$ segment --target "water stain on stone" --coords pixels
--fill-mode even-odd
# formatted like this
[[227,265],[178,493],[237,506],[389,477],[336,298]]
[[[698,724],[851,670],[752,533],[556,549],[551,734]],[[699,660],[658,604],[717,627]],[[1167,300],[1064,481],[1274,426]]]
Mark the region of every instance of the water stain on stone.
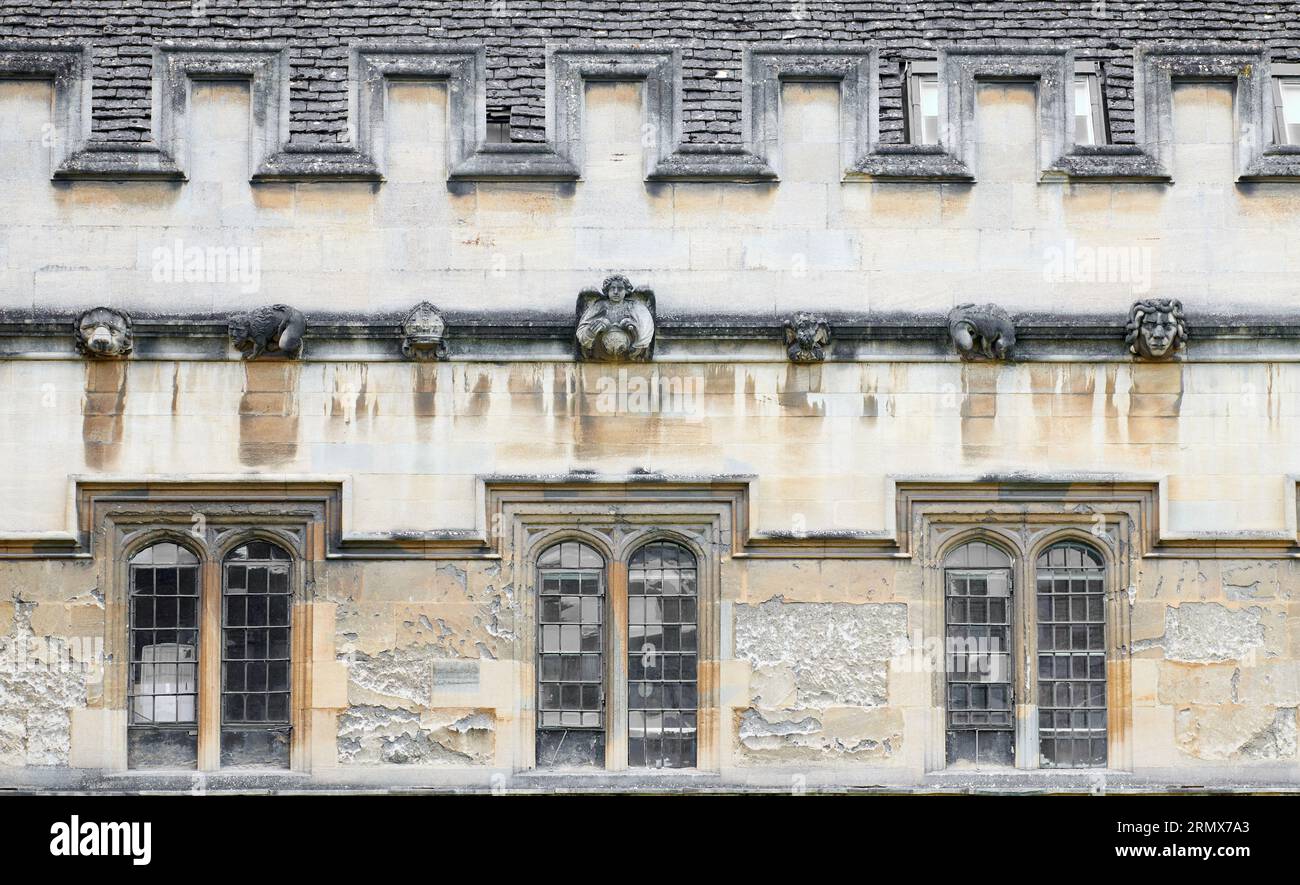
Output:
[[297,456],[299,429],[298,393],[301,365],[294,361],[269,361],[244,362],[244,388],[239,407],[239,431],[238,452],[240,462],[247,466],[263,466],[291,461]]
[[83,444],[85,463],[93,469],[103,469],[115,463],[120,452],[124,428],[124,415],[127,397],[127,363],[123,361],[91,360],[86,363],[85,395],[83,401]]
[[418,363],[413,366],[415,375],[415,380],[412,391],[413,401],[412,405],[414,414],[418,417],[433,417],[436,413],[436,399],[438,387],[438,365],[433,363]]

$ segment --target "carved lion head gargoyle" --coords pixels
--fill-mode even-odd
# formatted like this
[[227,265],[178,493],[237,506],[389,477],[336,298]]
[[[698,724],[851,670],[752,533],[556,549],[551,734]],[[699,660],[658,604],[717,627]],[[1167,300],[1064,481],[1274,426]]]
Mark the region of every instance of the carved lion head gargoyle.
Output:
[[244,360],[253,360],[267,354],[293,359],[301,355],[306,324],[306,319],[300,311],[286,305],[278,304],[231,316],[229,323],[230,336],[233,344],[242,354]]
[[1135,302],[1131,307],[1128,316],[1125,341],[1131,353],[1144,358],[1157,360],[1170,358],[1185,345],[1188,335],[1182,302],[1176,299],[1146,299]]
[[831,341],[831,330],[829,324],[821,318],[808,313],[800,313],[784,323],[787,354],[792,362],[799,363],[822,362],[825,358],[825,352]]
[[634,287],[624,275],[611,275],[604,280],[601,291],[583,290],[578,296],[576,338],[579,354],[582,359],[600,361],[648,361],[652,355],[656,329],[655,301],[653,291],[648,288]]
[[402,324],[402,353],[409,359],[420,361],[446,360],[448,352],[445,340],[446,336],[446,323],[437,307],[428,301],[423,301],[409,312]]
[[1003,309],[993,304],[962,304],[952,309],[948,316],[948,328],[952,342],[964,360],[1005,360],[1011,358],[1016,344],[1016,334],[1014,324],[1010,317]]
[[74,324],[76,350],[80,355],[100,359],[124,358],[132,352],[133,346],[132,322],[129,315],[124,311],[103,307],[98,307],[86,311],[79,315]]

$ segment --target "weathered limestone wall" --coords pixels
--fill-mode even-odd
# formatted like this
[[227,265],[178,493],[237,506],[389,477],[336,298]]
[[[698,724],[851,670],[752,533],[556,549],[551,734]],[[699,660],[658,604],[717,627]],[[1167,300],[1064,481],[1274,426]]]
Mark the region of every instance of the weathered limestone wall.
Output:
[[[927,662],[918,645],[922,628],[921,562],[730,560],[723,570],[723,775],[782,783],[793,775],[844,783],[911,783],[925,773],[924,748],[936,712]],[[333,645],[346,697],[333,731],[315,737],[311,767],[318,777],[345,779],[360,766],[462,771],[508,769],[522,698],[518,685],[527,664],[516,659],[519,599],[496,563],[330,563],[317,583],[315,607],[335,614]],[[1134,775],[1293,784],[1300,772],[1296,733],[1300,688],[1300,571],[1292,561],[1144,560],[1131,595]],[[87,563],[10,562],[0,568],[5,602],[0,604],[0,762],[15,777],[23,766],[97,765],[100,740],[102,697],[103,601]]]
[[[980,87],[977,185],[842,183],[835,86],[791,83],[784,87],[782,181],[774,185],[679,183],[647,186],[642,177],[643,123],[635,84],[588,84],[585,180],[575,184],[446,184],[446,95],[437,85],[391,84],[385,183],[249,184],[247,87],[202,81],[194,83],[188,183],[50,183],[50,87],[39,83],[0,82],[4,166],[0,171],[0,196],[16,210],[6,223],[0,302],[9,307],[83,308],[105,300],[134,311],[219,313],[279,301],[317,312],[403,311],[430,295],[445,310],[570,312],[577,292],[617,268],[654,287],[663,314],[780,313],[806,308],[879,314],[941,311],[965,300],[995,300],[1011,311],[1123,314],[1136,293],[1180,297],[1192,314],[1230,310],[1285,310],[1296,260],[1297,195],[1289,182],[1233,187],[1232,95],[1227,85],[1182,84],[1175,87],[1175,184],[1036,184],[1034,89],[1025,85]],[[243,248],[245,274],[232,282],[185,281],[167,266],[178,240],[183,248]]]
[[[981,88],[982,165],[976,187],[840,184],[833,89],[786,87],[784,180],[777,186],[643,184],[637,90],[621,84],[590,87],[587,176],[579,185],[445,185],[443,93],[433,86],[393,87],[388,183],[248,186],[246,90],[221,83],[195,86],[195,152],[188,184],[51,184],[41,132],[49,118],[47,86],[0,83],[0,199],[13,208],[0,234],[0,301],[10,307],[68,310],[105,302],[143,312],[224,312],[279,301],[311,311],[399,311],[426,296],[457,310],[569,310],[577,291],[615,268],[655,287],[662,313],[788,312],[801,307],[876,312],[944,311],[958,301],[994,299],[1012,311],[1124,313],[1136,294],[1177,295],[1196,312],[1289,310],[1300,235],[1300,191],[1293,185],[1232,185],[1229,92],[1201,84],[1177,89],[1177,184],[1061,187],[1033,183],[1033,91],[1020,87]],[[1168,365],[1087,362],[963,365],[952,359],[791,366],[784,362],[663,362],[628,369],[568,363],[311,361],[301,363],[171,360],[97,364],[67,359],[15,359],[0,364],[0,533],[53,532],[71,527],[70,477],[330,476],[350,478],[349,532],[479,528],[476,479],[495,474],[656,473],[687,477],[754,476],[754,532],[884,531],[891,476],[1137,476],[1164,481],[1166,533],[1294,532],[1300,371],[1292,361],[1186,361]],[[923,625],[922,563],[907,560],[730,560],[722,564],[722,770],[822,772],[838,782],[918,782],[924,775],[936,698],[908,652]],[[521,612],[515,579],[490,562],[325,562],[312,603],[335,619],[317,689],[341,697],[312,746],[313,771],[335,777],[372,766],[489,771],[513,759],[522,705]],[[1300,782],[1300,578],[1291,559],[1143,559],[1131,599],[1134,773]],[[93,766],[106,717],[85,716],[103,703],[96,674],[32,655],[78,660],[107,631],[102,592],[90,562],[0,561],[0,654],[18,663],[0,668],[0,766]],[[157,247],[248,246],[259,268],[256,286],[154,278]],[[1113,279],[1054,273],[1069,248],[1074,256],[1132,255],[1137,263]],[[642,382],[668,391],[656,405],[644,401]]]
[[564,363],[336,363],[131,361],[117,364],[32,359],[0,364],[0,382],[7,392],[0,446],[9,468],[0,479],[0,531],[60,531],[70,527],[69,475],[184,477],[247,473],[352,477],[351,528],[363,532],[476,527],[475,478],[494,475],[561,474],[580,468],[614,475],[640,471],[680,476],[757,476],[754,518],[757,531],[883,530],[886,526],[887,478],[1027,473],[1037,476],[1121,475],[1166,481],[1168,532],[1285,531],[1289,524],[1287,486],[1300,471],[1300,429],[1288,418],[1300,411],[1300,367],[1291,363],[1030,363],[996,366],[946,362],[796,366],[782,363],[692,364],[662,362],[640,368]]

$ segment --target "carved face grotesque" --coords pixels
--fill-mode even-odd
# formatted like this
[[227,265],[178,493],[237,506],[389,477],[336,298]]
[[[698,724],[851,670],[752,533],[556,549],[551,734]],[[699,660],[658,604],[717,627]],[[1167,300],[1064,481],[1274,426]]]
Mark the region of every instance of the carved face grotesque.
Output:
[[1186,338],[1186,330],[1181,303],[1173,299],[1154,299],[1135,303],[1131,309],[1126,338],[1132,353],[1150,359],[1160,359],[1169,357],[1182,346]]
[[76,344],[78,352],[91,357],[102,358],[122,357],[128,355],[132,348],[132,335],[130,318],[124,313],[107,308],[96,308],[81,314],[76,323]]

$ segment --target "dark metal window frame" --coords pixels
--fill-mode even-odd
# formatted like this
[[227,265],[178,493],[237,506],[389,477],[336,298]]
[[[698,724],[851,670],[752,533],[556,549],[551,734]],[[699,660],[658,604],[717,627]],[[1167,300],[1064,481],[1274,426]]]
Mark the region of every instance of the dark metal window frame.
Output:
[[[1064,768],[1106,767],[1108,760],[1109,693],[1107,689],[1106,566],[1104,554],[1094,546],[1072,538],[1053,542],[1041,551],[1034,565],[1035,597],[1035,662],[1039,714],[1038,735],[1040,768]],[[1064,561],[1072,551],[1081,554],[1081,563],[1077,568]],[[1065,580],[1067,590],[1061,590],[1061,580]]]
[[[948,551],[943,566],[944,604],[944,635],[946,759],[950,765],[963,761],[982,764],[1009,765],[1015,762],[1016,662],[1019,658],[1016,625],[1017,609],[1014,554],[984,538],[968,538]],[[992,632],[999,629],[1004,633],[995,647],[991,640],[974,653],[976,667],[990,667],[995,656],[1003,660],[1005,680],[974,678],[970,672],[969,642],[993,639]],[[978,547],[988,548],[1006,561],[1000,564],[985,564],[959,563],[954,560],[967,556]],[[987,588],[995,574],[1005,580],[1006,596],[993,595]],[[963,758],[966,743],[973,744],[974,758]],[[981,581],[986,587],[981,595],[970,592]],[[984,603],[982,618],[972,611],[980,601]],[[1005,692],[1002,704],[993,703],[998,690]],[[1001,600],[1001,615],[994,618],[994,603]],[[973,700],[977,693],[983,696],[978,704]],[[966,592],[953,592],[960,585]]]
[[[240,732],[274,732],[283,734],[287,750],[288,735],[292,733],[292,661],[293,651],[292,618],[294,557],[279,542],[258,538],[250,538],[228,550],[221,560],[221,577],[220,737],[223,749],[223,764],[229,764],[225,750],[227,736]],[[258,632],[263,634],[265,657],[244,656],[237,658],[230,656],[231,643],[235,633],[242,633],[245,649]],[[248,583],[253,569],[265,569],[267,580],[266,593],[250,592]],[[250,603],[261,598],[265,607],[261,625],[250,623]],[[235,696],[241,697],[244,716],[236,719],[228,718],[228,702]],[[238,553],[265,544],[270,555],[264,558],[238,558]],[[274,632],[284,630],[284,650],[282,658],[272,655]],[[237,598],[244,605],[243,624],[235,623],[231,616],[232,604]],[[271,688],[272,670],[278,667],[284,670],[284,689]],[[244,588],[231,588],[232,569],[244,568]],[[271,577],[279,568],[284,570],[283,590],[272,591]],[[232,667],[242,667],[243,688],[232,688],[231,683]],[[260,701],[265,713],[259,718],[248,718],[248,712],[254,701]],[[260,682],[264,688],[249,688],[250,677],[256,680],[256,666],[265,665]],[[276,597],[283,597],[283,615],[276,618]],[[279,706],[281,697],[283,701],[283,713],[273,716],[272,706]],[[288,766],[287,751],[283,765]],[[272,623],[273,618],[283,623]]]
[[[640,770],[653,769],[692,770],[698,766],[700,729],[703,701],[699,683],[699,662],[703,654],[701,632],[701,577],[704,571],[698,553],[684,542],[655,531],[624,549],[624,555],[612,557],[585,535],[566,533],[549,538],[538,546],[533,560],[536,594],[533,696],[535,703],[534,724],[535,766],[539,768],[567,768],[540,757],[542,741],[536,736],[545,731],[601,731],[605,753],[596,768],[607,770]],[[546,683],[543,656],[547,654],[543,628],[555,624],[544,612],[546,594],[543,589],[546,578],[584,571],[580,569],[544,566],[542,561],[551,550],[572,542],[590,548],[604,563],[597,570],[601,577],[601,724],[599,728],[588,726],[553,726],[542,721],[548,706],[542,699],[542,685]],[[632,632],[634,599],[646,599],[648,595],[632,593],[632,573],[639,558],[653,548],[672,547],[691,559],[692,587],[690,611],[694,631],[691,679],[677,678],[671,681],[687,686],[695,707],[687,709],[683,704],[673,707],[639,708],[631,696],[641,679],[632,678],[638,672],[631,660],[643,650],[632,647],[628,639]],[[650,759],[643,743],[639,753],[633,737],[635,713],[654,712],[683,714],[672,730],[680,752],[674,758],[687,764],[670,765],[661,744],[657,758]],[[616,724],[623,727],[623,757],[618,759],[619,748],[612,739]],[[683,624],[679,607],[677,626]],[[679,648],[669,653],[680,656]]]
[[[699,655],[699,562],[693,551],[670,538],[646,541],[631,552],[628,559],[628,644],[625,677],[628,688],[628,766],[635,768],[695,768],[698,757],[698,724],[700,715],[698,689]],[[648,588],[653,580],[667,582],[669,566],[665,553],[671,550],[676,561],[672,565],[678,584],[677,593],[649,593]],[[644,640],[656,626],[661,627],[662,648]],[[650,727],[655,716],[659,717],[659,738],[650,738]],[[658,620],[651,615],[651,600],[660,600]],[[641,645],[633,637],[633,630],[641,631]],[[658,556],[658,566],[650,556]]]
[[[604,766],[609,736],[609,697],[611,651],[609,562],[597,547],[580,538],[569,537],[556,540],[539,551],[537,562],[536,672],[534,694],[536,706],[535,736],[539,767],[552,767],[559,755],[571,731],[580,736],[587,732],[598,747],[600,768]],[[553,750],[551,759],[541,759],[544,732],[560,734],[560,745]],[[577,581],[577,593],[547,593],[546,584],[550,581]],[[578,619],[571,624],[564,621],[564,600],[570,596],[578,601]],[[597,626],[596,649],[583,649],[582,627]],[[566,626],[577,628],[578,647],[565,653],[563,633]],[[564,679],[565,657],[576,658],[579,669],[578,678]],[[591,658],[598,660],[598,673],[595,681],[583,677],[584,663]],[[574,545],[579,561],[570,567],[563,564],[565,545]],[[564,694],[566,687],[578,688],[578,702],[571,708],[565,706]],[[593,686],[597,694],[595,710],[587,710],[587,700],[581,695]],[[584,613],[584,599],[594,598],[596,619],[592,622]],[[555,629],[560,648],[552,650],[547,641],[547,628]],[[554,685],[559,695],[557,705],[552,705],[545,697],[548,685]],[[547,565],[542,562],[553,550],[562,559],[556,566]],[[560,669],[556,679],[548,678],[548,656]],[[600,565],[582,565],[584,551],[590,551]],[[584,593],[584,585],[590,577],[598,583],[596,593]],[[580,717],[579,723],[563,723],[565,713]],[[562,720],[557,723],[546,722],[547,714],[555,714]],[[552,616],[546,612],[552,599],[557,612]],[[595,722],[589,722],[589,713],[595,713]]]

